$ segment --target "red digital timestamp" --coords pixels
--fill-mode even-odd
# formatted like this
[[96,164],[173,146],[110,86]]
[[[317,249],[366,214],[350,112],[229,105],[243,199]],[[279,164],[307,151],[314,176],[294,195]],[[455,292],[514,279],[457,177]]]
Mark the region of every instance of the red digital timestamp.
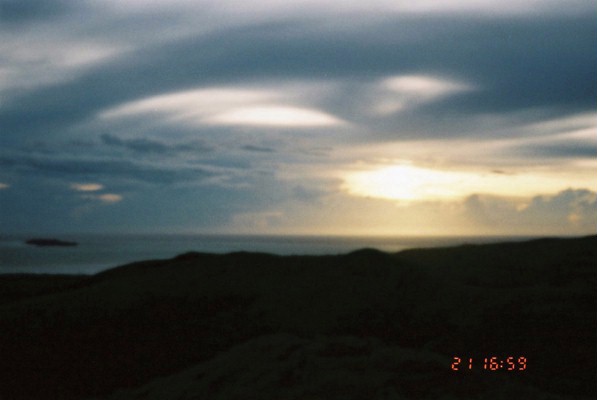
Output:
[[523,356],[518,357],[518,358],[511,356],[505,358],[501,358],[496,356],[483,358],[482,360],[473,359],[473,358],[463,359],[454,355],[451,369],[455,371],[478,369],[493,371],[503,370],[508,371],[524,371],[527,367],[527,358]]

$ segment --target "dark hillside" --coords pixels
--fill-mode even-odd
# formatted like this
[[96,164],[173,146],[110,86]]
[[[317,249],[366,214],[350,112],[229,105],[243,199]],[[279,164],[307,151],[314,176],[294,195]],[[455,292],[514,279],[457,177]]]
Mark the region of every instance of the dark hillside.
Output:
[[[26,291],[5,300],[0,309],[0,398],[12,399],[146,399],[434,399],[438,398],[498,399],[518,396],[541,399],[595,399],[596,343],[596,237],[408,251],[392,255],[368,248],[339,256],[279,256],[244,252],[225,255],[189,253],[167,260],[155,260],[129,264],[89,277],[55,277],[54,283],[44,282],[43,289]],[[525,356],[529,361],[526,371],[487,371],[479,366],[483,357]],[[450,368],[454,356],[475,358],[476,369],[453,372]],[[24,282],[0,275],[0,288],[27,287]]]

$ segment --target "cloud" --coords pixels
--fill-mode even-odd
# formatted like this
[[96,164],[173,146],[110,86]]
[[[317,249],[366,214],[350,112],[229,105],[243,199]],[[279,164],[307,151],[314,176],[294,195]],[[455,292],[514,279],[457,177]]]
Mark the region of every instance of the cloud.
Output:
[[57,20],[55,25],[41,25],[44,27],[19,30],[0,30],[0,51],[4,57],[0,65],[0,92],[6,97],[13,97],[54,85],[67,84],[83,76],[87,72],[100,65],[114,59],[125,50],[124,46],[99,37],[84,35],[78,35],[74,32],[82,28],[73,26],[71,32],[65,32]]
[[259,106],[255,107],[248,107],[233,109],[213,116],[205,119],[208,124],[223,125],[230,125],[294,127],[294,128],[305,127],[332,126],[342,124],[342,121],[328,114],[315,110],[294,107],[274,106]]
[[381,115],[394,113],[402,110],[407,107],[411,107],[421,103],[429,102],[455,93],[473,90],[470,85],[443,79],[428,76],[414,75],[400,75],[386,78],[379,83],[375,97],[379,99],[373,107],[374,112]]
[[10,185],[0,182],[0,190],[6,189],[10,187]]
[[148,154],[175,155],[178,153],[193,153],[197,154],[204,153],[210,150],[210,147],[197,140],[191,142],[187,142],[174,144],[168,144],[162,141],[143,137],[139,138],[123,138],[110,134],[102,134],[100,138],[103,144],[114,147],[130,150],[137,153]]
[[476,195],[472,195],[463,202],[465,214],[476,223],[486,227],[490,227],[497,231],[501,230],[513,232],[532,233],[544,231],[556,234],[581,234],[594,231],[597,221],[597,192],[585,189],[567,189],[555,194],[549,195],[539,195],[526,199],[511,200],[504,198]]
[[402,14],[407,13],[417,14],[454,13],[492,15],[515,15],[553,13],[562,12],[576,13],[592,9],[590,1],[584,0],[571,0],[564,5],[554,0],[536,0],[506,1],[498,4],[490,0],[422,0],[415,2],[404,0],[372,0],[365,4],[358,2],[348,2],[340,0],[295,0],[284,2],[268,0],[262,0],[248,4],[241,0],[222,0],[215,2],[195,2],[188,0],[173,0],[166,4],[159,0],[141,1],[129,1],[125,2],[111,0],[102,2],[104,6],[120,13],[125,12],[133,13],[141,10],[155,14],[169,12],[173,9],[188,13],[205,10],[209,16],[217,16],[226,21],[233,19],[235,23],[275,19],[296,15],[304,17],[325,16],[337,14],[345,14],[353,16],[374,15]]
[[94,195],[88,194],[81,197],[85,199],[86,199],[99,201],[106,204],[111,204],[116,203],[122,201],[123,197],[122,195],[111,193],[105,193],[103,194],[96,194],[98,195],[92,194]]
[[592,126],[571,131],[566,131],[550,135],[545,134],[535,137],[523,138],[515,141],[511,144],[503,149],[504,152],[522,157],[528,157],[532,159],[550,159],[591,160],[595,160],[597,153],[597,138],[595,135],[595,129],[597,129],[597,125],[592,121]]
[[135,151],[143,153],[158,153],[162,154],[168,152],[169,148],[168,146],[161,142],[144,138],[131,139],[125,140],[121,139],[116,136],[108,134],[103,134],[101,137],[102,142],[107,145],[126,148]]
[[295,105],[303,102],[311,90],[315,95],[322,89],[310,83],[292,85],[287,84],[277,85],[269,84],[267,89],[244,87],[205,88],[189,91],[163,94],[123,104],[100,113],[99,118],[110,119],[137,115],[162,114],[167,121],[188,123],[197,126],[207,125],[303,127],[330,126],[342,124],[341,120],[322,111]]
[[[13,134],[44,135],[64,132],[99,115],[125,116],[127,111],[134,112],[148,120],[195,124],[211,115],[241,108],[268,105],[294,107],[326,113],[337,119],[360,122],[367,127],[367,140],[397,138],[479,135],[479,126],[484,125],[483,134],[492,135],[496,128],[478,119],[526,109],[536,110],[530,118],[537,118],[537,109],[556,117],[596,109],[597,89],[591,82],[597,58],[591,50],[597,45],[597,33],[592,16],[553,16],[547,21],[525,17],[513,19],[475,19],[450,16],[404,16],[400,15],[347,26],[329,26],[328,20],[300,20],[223,28],[208,35],[198,34],[142,46],[79,74],[64,74],[73,77],[69,81],[16,96],[8,96],[0,110],[0,124]],[[370,118],[369,111],[373,103],[367,96],[372,84],[394,76],[428,76],[456,81],[469,80],[477,90],[453,93],[399,117],[382,120]],[[280,82],[299,82],[310,92],[324,83],[343,86],[336,91],[298,98],[294,94],[305,95],[299,89],[287,90]],[[146,40],[150,24],[143,28],[142,37]],[[509,126],[516,132],[517,121],[510,119]],[[100,37],[103,41],[108,34],[103,30]],[[141,107],[125,109],[124,105]]]
[[123,199],[122,195],[110,193],[94,194],[90,194],[90,193],[99,191],[104,189],[103,185],[95,183],[76,183],[71,185],[71,189],[79,192],[83,192],[87,193],[81,197],[88,199],[98,200],[104,203],[114,203],[119,202]]
[[249,209],[233,212],[234,216],[226,226],[229,232],[241,233],[302,234],[313,234],[313,226],[317,226],[317,234],[348,235],[444,235],[448,232],[452,235],[527,235],[531,236],[562,235],[581,235],[592,234],[597,223],[596,202],[597,192],[585,189],[569,189],[560,192],[535,196],[511,198],[502,196],[472,195],[464,199],[435,200],[402,205],[387,200],[371,198],[349,197],[338,191],[328,190],[317,195],[317,201],[286,197],[275,203],[275,207],[265,207],[255,204]]
[[[311,229],[316,230],[326,218],[336,218],[335,227],[387,224],[390,213],[397,224],[435,224],[434,220],[448,213],[442,206],[458,208],[460,196],[435,198],[439,208],[417,201],[410,216],[392,201],[349,195],[339,187],[348,172],[368,172],[401,163],[432,171],[465,172],[452,178],[469,182],[464,194],[479,193],[479,201],[490,209],[487,194],[509,196],[515,189],[497,190],[507,179],[523,188],[525,198],[540,193],[554,193],[568,186],[595,189],[595,116],[597,89],[594,72],[597,68],[597,10],[591,0],[533,0],[497,2],[488,0],[408,1],[375,0],[365,3],[334,0],[259,1],[247,3],[240,0],[204,1],[29,1],[0,0],[0,148],[1,181],[20,183],[3,194],[2,218],[24,227],[29,223],[25,206],[19,218],[9,211],[24,203],[32,210],[45,201],[57,201],[45,217],[61,209],[65,185],[101,182],[116,193],[126,193],[127,207],[137,210],[138,226],[169,224],[169,219],[196,224],[217,209],[219,225],[244,212],[275,227],[293,222],[308,230],[301,215],[312,215]],[[106,209],[106,227],[117,207],[95,207],[107,201],[88,201],[94,212]],[[451,210],[453,218],[441,220],[454,227],[463,215]],[[147,220],[148,210],[160,209],[160,222]],[[356,214],[364,206],[382,207],[378,211]],[[341,224],[340,209],[351,223]],[[458,186],[439,182],[442,190]],[[274,210],[281,215],[258,214]]]
[[97,198],[101,201],[105,203],[114,203],[119,202],[122,200],[122,196],[118,194],[106,193],[104,194],[98,195]]
[[100,118],[115,118],[141,114],[147,115],[154,113],[170,114],[173,119],[196,119],[206,115],[220,112],[224,109],[254,103],[272,101],[280,97],[278,93],[265,90],[234,88],[207,88],[162,94],[122,104],[110,109],[102,111],[99,115]]
[[254,145],[245,145],[241,147],[241,149],[252,152],[265,153],[272,153],[276,150],[270,147],[266,147]]
[[595,159],[597,156],[597,142],[593,140],[591,141],[578,141],[569,143],[549,144],[521,147],[516,150],[521,154],[537,158],[566,158],[579,160],[583,158],[588,159]]
[[74,183],[70,186],[73,190],[77,191],[88,192],[92,192],[101,190],[105,187],[103,185],[95,183]]
[[169,165],[124,159],[116,159],[75,157],[61,157],[57,158],[21,155],[0,156],[0,165],[6,169],[22,173],[33,174],[58,178],[70,179],[74,176],[79,177],[98,177],[116,180],[130,180],[142,183],[161,184],[200,184],[229,185],[239,181],[244,175],[239,169],[230,167],[220,167],[207,164],[203,165],[187,164],[183,162],[175,165]]
[[542,160],[549,163],[554,162],[549,160],[559,159],[578,162],[584,160],[588,161],[594,160],[597,153],[597,138],[595,134],[597,123],[594,113],[583,113],[562,118],[550,119],[520,126],[518,136],[506,135],[502,139],[495,141],[494,156],[524,159],[531,162]]

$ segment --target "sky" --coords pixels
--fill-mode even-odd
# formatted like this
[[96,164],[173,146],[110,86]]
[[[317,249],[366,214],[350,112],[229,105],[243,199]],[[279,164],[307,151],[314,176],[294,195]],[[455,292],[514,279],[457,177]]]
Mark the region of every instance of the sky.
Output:
[[594,235],[597,226],[597,4],[592,0],[445,0],[293,1],[189,0],[0,0],[0,233],[40,232],[294,234],[325,235]]

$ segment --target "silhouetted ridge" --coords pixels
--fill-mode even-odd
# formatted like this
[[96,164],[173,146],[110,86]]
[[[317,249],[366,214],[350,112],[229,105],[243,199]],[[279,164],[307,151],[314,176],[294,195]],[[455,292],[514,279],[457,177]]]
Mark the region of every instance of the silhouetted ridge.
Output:
[[347,256],[364,257],[386,257],[389,255],[388,254],[376,249],[372,248],[363,248],[351,252],[347,254]]
[[[394,255],[368,248],[337,256],[283,256],[245,252],[218,254],[188,252],[170,259],[142,261],[121,266],[90,277],[29,279],[0,276],[0,289],[13,292],[0,307],[0,399],[23,400],[49,399],[76,400],[98,396],[105,400],[146,399],[242,398],[302,400],[306,398],[354,400],[368,398],[509,398],[514,392],[521,398],[564,400],[597,398],[594,376],[597,348],[596,333],[597,236],[574,239],[544,239],[527,242],[403,251]],[[530,368],[523,374],[473,371],[466,375],[449,370],[453,355],[481,359],[492,355],[527,356]]]
[[191,252],[187,252],[176,256],[175,258],[174,256],[174,260],[181,261],[190,261],[195,260],[200,258],[205,254],[201,253],[192,251]]

